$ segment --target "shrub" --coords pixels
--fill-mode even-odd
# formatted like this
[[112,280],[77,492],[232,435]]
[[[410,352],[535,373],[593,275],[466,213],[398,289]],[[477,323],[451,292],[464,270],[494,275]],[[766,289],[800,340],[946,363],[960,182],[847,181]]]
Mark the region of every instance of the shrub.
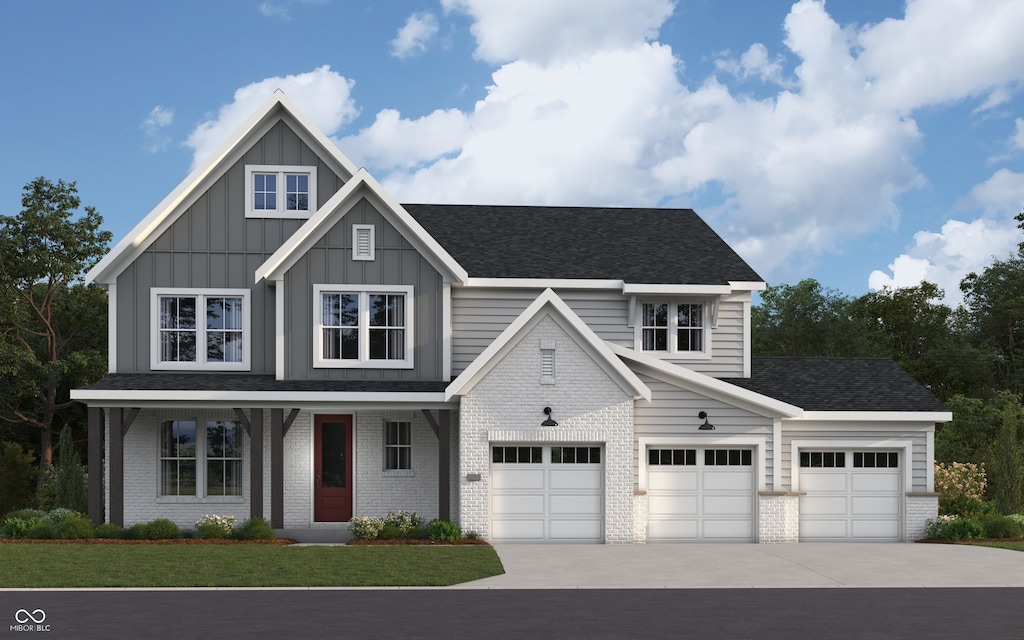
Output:
[[398,528],[403,534],[407,535],[412,533],[423,525],[423,519],[415,513],[409,513],[402,511],[388,513],[384,519],[384,525]]
[[31,451],[24,451],[19,443],[0,441],[0,513],[6,513],[12,510],[28,507],[34,504],[35,500],[34,494],[36,473],[35,459]]
[[238,540],[274,540],[275,536],[273,530],[268,522],[262,518],[252,518],[245,521],[239,526],[232,531],[232,537]]
[[51,521],[44,519],[40,519],[30,528],[26,532],[24,537],[28,539],[53,539],[57,538],[57,532],[56,527]]
[[985,493],[986,481],[984,466],[970,463],[951,462],[953,463],[936,463],[934,476],[935,490],[940,493],[940,512],[946,515],[972,516],[983,511],[982,502]]
[[16,539],[20,539],[24,538],[29,530],[39,522],[39,518],[30,518],[8,517],[0,528],[0,538]]
[[225,539],[229,537],[236,521],[235,516],[224,516],[212,515],[206,514],[197,522],[195,526],[197,537],[201,539]]
[[384,540],[398,540],[407,538],[407,533],[395,525],[385,524],[382,528],[377,537],[377,539]]
[[475,531],[465,531],[464,535],[466,539],[475,540],[479,539],[479,533]]
[[985,533],[985,537],[992,538],[1018,538],[1022,536],[1022,528],[1020,524],[1011,517],[997,515],[983,516],[980,521],[984,527]]
[[981,538],[986,536],[985,528],[981,521],[976,518],[970,518],[948,515],[943,515],[927,521],[927,537],[952,541],[968,538]]
[[69,540],[80,539],[88,539],[93,537],[94,531],[92,523],[88,516],[76,512],[69,516],[62,518],[56,526],[56,534],[59,539]]
[[374,540],[378,538],[384,526],[384,521],[382,518],[367,516],[358,516],[351,519],[349,525],[349,529],[353,536],[357,540]]
[[462,535],[461,529],[456,522],[449,520],[445,520],[435,519],[426,525],[426,532],[429,539],[437,541],[455,541],[461,539]]
[[94,528],[94,537],[102,539],[121,539],[124,535],[124,531],[122,527],[111,523],[103,523]]
[[144,525],[143,530],[145,534],[145,539],[150,540],[176,539],[181,537],[181,532],[175,523],[168,519],[163,518],[156,519]]

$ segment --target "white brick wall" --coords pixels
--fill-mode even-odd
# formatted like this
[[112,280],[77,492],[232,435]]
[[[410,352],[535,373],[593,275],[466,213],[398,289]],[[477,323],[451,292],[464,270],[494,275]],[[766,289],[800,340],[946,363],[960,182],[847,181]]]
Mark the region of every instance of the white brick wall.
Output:
[[[382,516],[391,511],[417,512],[426,522],[438,516],[438,439],[420,411],[390,411],[386,412],[359,412],[356,417],[356,442],[357,454],[355,460],[355,516]],[[411,421],[412,451],[412,470],[384,471],[384,424],[386,420]]]
[[[633,499],[633,399],[553,320],[546,316],[462,399],[460,411],[460,524],[464,530],[474,531],[484,537],[489,536],[489,451],[491,442],[556,442],[603,443],[605,448],[605,541],[611,543],[632,542],[634,537]],[[541,344],[555,347],[555,380],[554,384],[541,382]],[[543,428],[538,425],[545,419],[542,408],[552,406],[552,417],[559,423],[559,427]],[[467,474],[480,474],[481,481],[467,481]]]
[[[210,419],[235,420],[235,414],[229,410],[144,410],[139,413],[125,437],[124,446],[124,523],[126,527],[139,522],[146,522],[159,518],[168,518],[183,528],[191,528],[204,514],[233,515],[241,522],[250,516],[249,484],[249,438],[243,435],[242,497],[176,497],[159,495],[159,424],[162,419],[194,419],[201,423]],[[109,498],[107,514],[109,520]]]
[[926,537],[927,520],[938,517],[938,494],[907,494],[906,499],[906,542],[913,542]]
[[639,543],[646,543],[647,537],[648,496],[644,494],[642,495],[634,495],[634,542]]
[[799,496],[778,494],[763,493],[758,496],[758,542],[766,544],[771,543],[791,543],[799,541]]

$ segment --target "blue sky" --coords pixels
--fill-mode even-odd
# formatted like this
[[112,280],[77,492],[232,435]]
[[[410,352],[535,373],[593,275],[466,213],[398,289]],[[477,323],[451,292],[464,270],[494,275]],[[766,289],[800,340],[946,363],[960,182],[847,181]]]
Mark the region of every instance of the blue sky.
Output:
[[960,277],[1014,251],[1020,236],[1012,217],[1024,207],[1024,3],[1014,0],[831,1],[647,0],[420,0],[414,1],[290,0],[135,2],[50,0],[5,6],[7,31],[0,41],[4,95],[0,105],[0,214],[16,215],[23,186],[37,176],[77,181],[83,203],[97,207],[117,240],[126,234],[274,89],[280,88],[359,165],[365,166],[402,202],[441,202],[694,207],[773,285],[809,277],[854,296],[883,285],[909,286],[925,278],[940,284],[955,305]]

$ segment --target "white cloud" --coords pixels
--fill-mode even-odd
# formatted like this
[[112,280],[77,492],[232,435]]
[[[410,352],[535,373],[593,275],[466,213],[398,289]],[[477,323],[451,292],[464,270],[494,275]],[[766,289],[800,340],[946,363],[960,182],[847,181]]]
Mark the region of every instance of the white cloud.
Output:
[[877,270],[870,274],[868,284],[871,289],[877,290],[885,286],[892,288],[914,286],[925,280],[935,283],[945,291],[944,303],[954,307],[963,301],[959,283],[968,273],[981,271],[992,262],[993,258],[1005,258],[1016,249],[1020,236],[1013,219],[994,220],[981,218],[970,222],[951,220],[945,223],[939,232],[922,231],[915,234],[913,247],[905,254],[899,256],[888,266],[889,273]]
[[146,149],[151,152],[155,153],[164,150],[171,141],[170,137],[165,134],[164,130],[172,124],[174,119],[174,114],[172,110],[164,107],[161,105],[157,105],[150,112],[144,120],[140,127],[147,141]]
[[669,0],[517,0],[441,0],[445,11],[463,11],[473,18],[472,32],[477,42],[476,57],[489,62],[502,63],[518,60],[543,63],[589,55],[598,51],[631,46],[655,37],[662,23],[673,13],[674,2]]
[[907,253],[899,256],[888,266],[889,273],[877,270],[870,274],[868,282],[870,288],[914,286],[924,280],[937,283],[946,293],[945,303],[955,306],[963,300],[958,284],[968,273],[981,271],[995,258],[1004,258],[1015,251],[1021,239],[1014,216],[1024,205],[1024,174],[1001,169],[984,182],[974,187],[969,194],[958,203],[958,208],[981,212],[985,216],[969,222],[951,220],[945,223],[939,232],[921,231],[914,235],[914,244]]
[[774,82],[780,84],[785,82],[782,76],[783,60],[780,55],[770,60],[767,48],[761,43],[754,43],[737,59],[727,56],[715,60],[715,67],[742,79],[757,77],[766,82]]
[[377,114],[375,122],[357,135],[343,139],[338,143],[353,160],[385,170],[398,167],[407,169],[459,150],[471,134],[468,118],[458,109],[439,110],[416,120],[402,120],[400,112],[392,109],[384,109]]
[[1013,146],[1018,149],[1024,149],[1024,119],[1020,118],[1015,119],[1016,130],[1012,140]]
[[328,135],[335,133],[343,125],[357,116],[358,112],[350,93],[354,83],[324,65],[310,72],[282,77],[268,78],[236,90],[233,101],[221,107],[216,115],[197,126],[185,141],[185,145],[194,149],[192,168],[199,164],[216,149],[277,89],[281,89],[319,129]]
[[437,19],[432,14],[425,12],[411,14],[405,24],[399,30],[397,36],[391,41],[393,57],[405,58],[420,54],[426,51],[428,41],[437,34],[439,27]]
[[276,4],[269,2],[264,2],[259,5],[259,10],[265,17],[272,18],[277,18],[285,20],[290,20],[289,9],[289,4]]

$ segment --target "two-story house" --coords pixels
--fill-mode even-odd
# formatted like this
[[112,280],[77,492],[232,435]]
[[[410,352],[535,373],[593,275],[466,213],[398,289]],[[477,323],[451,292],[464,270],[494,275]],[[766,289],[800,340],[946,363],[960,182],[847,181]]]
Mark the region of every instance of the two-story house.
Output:
[[636,542],[681,541],[915,540],[938,510],[932,475],[934,424],[952,419],[947,410],[893,362],[885,359],[751,358],[750,298],[765,282],[691,210],[399,204],[367,171],[356,167],[278,91],[86,276],[109,292],[109,376],[71,396],[89,406],[90,512],[94,520],[125,524],[165,517],[187,527],[206,513],[267,518],[275,528],[344,528],[352,515],[381,515],[399,509],[452,520],[492,541]]

